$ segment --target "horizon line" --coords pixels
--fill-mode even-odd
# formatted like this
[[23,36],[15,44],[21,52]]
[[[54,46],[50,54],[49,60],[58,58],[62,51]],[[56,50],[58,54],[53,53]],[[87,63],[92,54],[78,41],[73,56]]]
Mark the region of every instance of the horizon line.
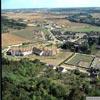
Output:
[[64,9],[68,8],[66,9],[71,8],[100,8],[100,7],[93,7],[95,6],[91,7],[90,6],[88,7],[46,7],[34,8],[8,8],[10,9],[1,8],[1,10],[11,10],[24,9],[56,9],[57,8],[59,9],[66,8]]

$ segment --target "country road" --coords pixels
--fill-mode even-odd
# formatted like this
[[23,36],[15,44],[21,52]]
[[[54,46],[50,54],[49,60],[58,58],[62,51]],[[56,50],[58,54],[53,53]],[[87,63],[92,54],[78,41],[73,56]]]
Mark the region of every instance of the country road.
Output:
[[56,38],[55,37],[52,32],[48,29],[48,31],[51,35],[54,40],[54,44],[58,41],[60,43],[62,42],[60,41]]

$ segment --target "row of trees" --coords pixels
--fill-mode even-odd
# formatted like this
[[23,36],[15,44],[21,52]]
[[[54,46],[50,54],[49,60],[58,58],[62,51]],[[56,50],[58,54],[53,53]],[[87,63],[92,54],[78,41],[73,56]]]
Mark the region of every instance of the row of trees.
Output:
[[[94,18],[90,15],[86,15],[76,14],[71,16],[70,17],[69,15],[68,20],[75,22],[85,23],[93,25],[100,26],[100,18]],[[85,17],[82,17],[83,16]]]

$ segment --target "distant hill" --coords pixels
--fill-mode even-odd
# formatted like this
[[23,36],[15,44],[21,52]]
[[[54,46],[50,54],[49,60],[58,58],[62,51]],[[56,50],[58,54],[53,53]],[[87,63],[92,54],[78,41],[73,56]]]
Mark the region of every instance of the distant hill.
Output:
[[100,7],[89,7],[85,8],[35,8],[21,9],[4,9],[3,8],[2,13],[11,12],[24,12],[22,13],[29,12],[42,12],[49,13],[47,12],[52,13],[56,13],[54,12],[59,13],[81,13],[79,12],[84,13],[100,13]]
[[71,16],[70,15],[67,19],[73,22],[81,23],[85,23],[97,26],[100,26],[100,18],[93,18],[92,16],[88,14],[84,14],[80,13],[81,14],[75,14]]

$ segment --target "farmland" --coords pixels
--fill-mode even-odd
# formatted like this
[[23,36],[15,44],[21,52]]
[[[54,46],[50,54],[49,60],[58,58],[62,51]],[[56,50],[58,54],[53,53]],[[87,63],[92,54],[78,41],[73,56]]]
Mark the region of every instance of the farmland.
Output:
[[73,58],[68,61],[64,63],[67,64],[76,66],[87,67],[87,69],[90,65],[93,59],[93,57],[89,55],[81,54],[76,54],[72,57]]
[[100,27],[90,25],[81,23],[78,23],[70,22],[64,19],[65,20],[60,21],[62,20],[57,20],[56,22],[58,25],[63,24],[64,26],[64,28],[63,29],[68,31],[79,32],[86,32],[95,31],[99,31],[100,33]]
[[[22,18],[20,19],[28,20],[28,24],[29,23],[33,21],[31,20],[36,21],[40,23],[42,22],[43,24],[43,21],[50,22],[50,21],[54,23],[63,27],[65,28],[63,29],[70,31],[83,32],[98,31],[100,32],[100,27],[96,26],[93,26],[88,24],[82,23],[78,23],[72,22],[64,18],[68,16],[67,14],[65,15],[60,15],[52,14],[38,13],[15,13],[17,14],[13,13],[12,14],[8,13],[6,14],[4,14],[4,16],[8,16],[10,18],[17,19]],[[98,12],[97,14],[93,14],[94,17],[99,16]],[[30,32],[30,29],[29,30]]]
[[28,39],[33,40],[33,30],[37,29],[37,30],[41,28],[33,27],[28,27],[25,29],[12,31],[12,34],[14,34],[23,38],[24,38]]
[[10,33],[6,33],[2,34],[2,47],[7,47],[7,46],[21,43],[29,41],[29,40],[15,35]]
[[94,13],[91,15],[95,18],[100,18],[100,13]]
[[53,19],[50,21],[52,21],[58,25],[63,26],[62,30],[63,29],[68,31],[79,32],[86,32],[95,31],[99,31],[100,33],[100,27],[96,26],[93,26],[88,24],[82,23],[78,23],[72,22],[66,19],[62,19],[58,18],[57,19]]
[[12,19],[19,19],[20,18],[28,20],[34,20],[41,19],[42,18],[43,20],[43,14],[37,13],[39,14],[35,13],[16,13],[16,14],[12,12],[13,13],[7,13],[2,15],[7,16]]
[[86,32],[95,31],[99,31],[100,33],[100,27],[88,25],[86,25],[82,24],[84,25],[80,24],[80,26],[77,26],[77,23],[75,26],[71,26],[65,29],[69,31],[80,32]]

